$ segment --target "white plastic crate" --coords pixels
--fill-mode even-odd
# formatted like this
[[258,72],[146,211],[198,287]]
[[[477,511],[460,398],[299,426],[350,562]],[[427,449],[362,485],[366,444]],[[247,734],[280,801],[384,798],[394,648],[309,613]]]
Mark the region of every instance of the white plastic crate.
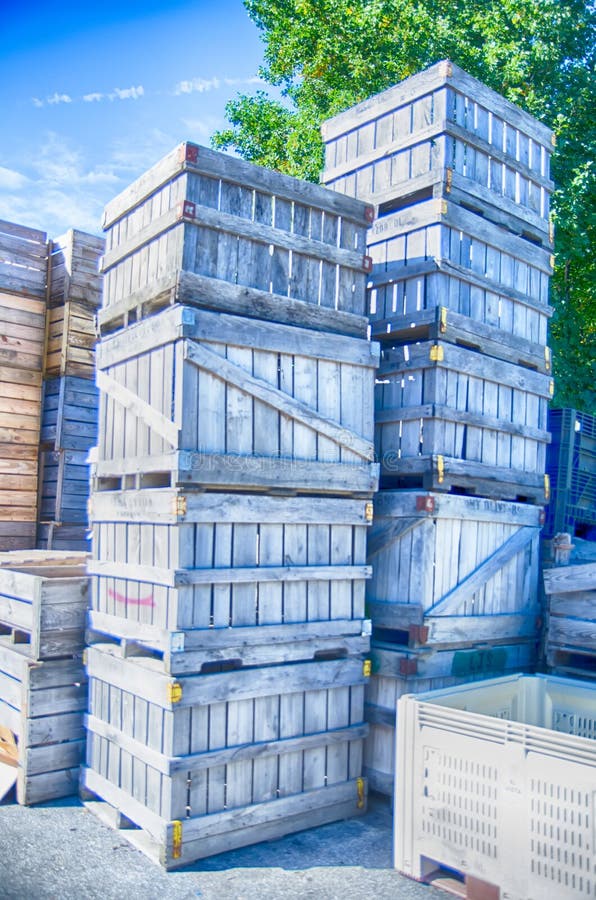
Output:
[[596,897],[596,740],[596,693],[592,686],[574,680],[545,676],[514,676],[403,697],[398,701],[394,859],[396,868],[413,878],[428,879],[441,866],[460,872],[467,886],[482,884],[483,896],[499,896],[514,900],[576,900]]

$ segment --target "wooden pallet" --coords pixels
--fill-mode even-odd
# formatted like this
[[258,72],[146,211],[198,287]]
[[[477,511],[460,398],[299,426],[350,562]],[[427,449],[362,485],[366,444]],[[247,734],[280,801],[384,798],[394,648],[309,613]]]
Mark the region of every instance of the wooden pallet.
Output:
[[387,344],[440,339],[479,349],[487,355],[549,373],[551,368],[551,354],[547,347],[547,324],[552,311],[549,306],[529,298],[527,294],[512,287],[505,287],[458,265],[434,259],[391,265],[371,275],[369,297],[372,338]]
[[271,626],[277,639],[297,637],[297,629],[304,628],[304,637],[323,636],[324,623],[332,622],[328,635],[361,634],[364,615],[364,588],[371,571],[365,566],[367,529],[373,509],[367,502],[340,498],[304,498],[151,490],[96,493],[91,502],[95,559],[87,566],[93,577],[91,624],[98,630],[145,645],[169,655],[178,643],[190,650],[229,638],[229,645],[262,643],[261,628]]
[[[385,485],[396,479],[432,469],[432,457],[444,457],[444,488],[458,484],[457,477],[462,476],[459,486],[474,485],[474,478],[494,482],[489,496],[514,497],[518,494],[544,503],[546,454],[549,435],[547,429],[547,410],[553,381],[546,375],[443,341],[409,344],[384,351],[375,389],[375,445]],[[458,467],[451,465],[455,460],[466,464]],[[476,493],[483,494],[483,486]]]
[[121,301],[134,292],[147,287],[169,272],[183,271],[320,307],[364,316],[367,263],[365,256],[365,235],[368,212],[366,205],[321,188],[186,142],[174,150],[105,208],[106,251],[102,266],[104,276],[104,308]]
[[469,645],[470,640],[492,642],[536,637],[539,608],[537,600],[539,544],[542,509],[534,506],[436,493],[420,494],[414,491],[383,491],[376,496],[374,521],[368,539],[368,562],[373,566],[373,574],[367,588],[367,612],[376,630],[384,630],[385,636],[406,646],[424,645],[449,648]]
[[0,637],[0,728],[6,743],[11,745],[17,765],[16,780],[18,803],[28,805],[68,796],[77,792],[79,777],[79,766],[84,757],[85,739],[84,716],[87,705],[87,688],[85,671],[80,656],[40,662],[32,658],[31,647],[21,644],[12,644],[8,637]]
[[533,671],[536,660],[536,640],[520,640],[495,646],[488,642],[483,644],[475,640],[473,630],[468,636],[468,646],[456,650],[428,647],[424,649],[406,649],[375,641],[370,651],[371,665],[371,676],[365,691],[365,718],[370,728],[364,744],[364,773],[371,789],[391,797],[394,791],[396,724],[396,705],[400,696],[468,683],[512,673]]
[[15,642],[27,643],[32,660],[59,658],[81,652],[83,647],[85,622],[88,600],[88,583],[84,554],[78,564],[71,565],[70,560],[63,562],[52,557],[31,563],[21,563],[18,553],[13,566],[5,560],[0,569],[0,631],[4,634],[8,633]]
[[123,660],[105,648],[90,647],[87,654],[90,689],[88,767],[83,770],[82,785],[109,803],[152,838],[154,858],[170,869],[205,856],[309,827],[316,821],[329,821],[364,810],[366,787],[360,780],[362,741],[366,731],[362,713],[364,677],[362,659],[293,664],[214,674],[193,675],[172,680],[156,661],[139,658]]
[[102,341],[97,354],[97,380],[101,392],[97,476],[113,488],[110,478],[139,473],[167,475],[169,484],[181,483],[246,490],[287,489],[313,493],[371,493],[376,489],[378,469],[373,462],[373,387],[378,348],[367,341],[183,307],[174,307]]
[[549,164],[553,146],[553,133],[541,123],[448,61],[443,61],[327,121],[322,128],[326,156],[323,182],[339,192],[371,202],[382,208],[384,202],[422,191],[430,179],[447,170],[451,172],[450,187],[468,202],[481,202],[484,215],[497,215],[501,211],[512,212],[547,241],[549,232],[549,199],[554,187],[549,177]]
[[545,638],[546,661],[550,671],[556,674],[566,674],[596,679],[596,562],[547,568],[543,572],[544,588],[547,599]]

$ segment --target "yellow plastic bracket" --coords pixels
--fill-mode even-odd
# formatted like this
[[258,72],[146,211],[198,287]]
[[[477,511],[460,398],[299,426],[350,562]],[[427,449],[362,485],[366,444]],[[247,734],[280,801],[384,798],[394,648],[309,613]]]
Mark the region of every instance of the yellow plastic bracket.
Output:
[[167,691],[167,699],[169,703],[173,704],[177,703],[181,701],[183,692],[181,684],[177,682],[173,682],[168,684]]
[[357,797],[357,809],[363,809],[365,805],[365,783],[363,778],[360,777],[356,779]]
[[438,482],[439,484],[443,483],[444,479],[444,473],[445,469],[444,464],[444,457],[440,454],[437,458],[437,468]]
[[372,664],[370,659],[365,659],[363,662],[363,676],[367,678],[371,676],[372,672]]
[[448,206],[447,201],[443,200],[440,203],[440,211],[441,215],[446,215],[448,211]]
[[187,512],[187,498],[183,495],[179,495],[181,496],[176,496],[172,502],[172,509],[173,515],[178,517],[185,516]]
[[551,371],[552,361],[552,355],[551,351],[549,347],[545,347],[544,349],[545,367],[547,372]]
[[172,828],[172,859],[180,859],[182,854],[182,822],[178,820],[171,822]]
[[374,513],[374,508],[373,503],[369,501],[366,503],[365,510],[365,518],[367,522],[372,522]]
[[446,179],[445,186],[446,192],[450,192],[452,187],[453,175],[453,169],[447,167],[446,172]]
[[555,256],[553,255],[551,255],[549,260],[550,264],[550,266],[553,270],[555,267]]
[[553,397],[555,388],[554,381],[555,380],[551,379],[549,385],[549,393],[551,397]]
[[544,479],[544,489],[545,501],[549,502],[551,495],[550,478],[548,474],[545,474]]
[[443,361],[444,357],[444,351],[442,346],[438,345],[432,345],[430,348],[429,355],[430,361],[435,362],[439,362]]

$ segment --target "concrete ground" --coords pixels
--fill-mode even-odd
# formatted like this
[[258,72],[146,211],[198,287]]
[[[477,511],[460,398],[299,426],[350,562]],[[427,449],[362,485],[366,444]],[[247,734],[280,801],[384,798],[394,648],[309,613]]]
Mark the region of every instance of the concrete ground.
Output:
[[391,868],[392,817],[388,800],[372,795],[366,816],[305,831],[274,841],[215,856],[178,871],[166,873],[128,843],[121,832],[111,830],[74,798],[26,808],[9,801],[0,805],[0,900],[175,900],[297,900],[304,897],[314,900],[443,900],[450,895],[401,876]]

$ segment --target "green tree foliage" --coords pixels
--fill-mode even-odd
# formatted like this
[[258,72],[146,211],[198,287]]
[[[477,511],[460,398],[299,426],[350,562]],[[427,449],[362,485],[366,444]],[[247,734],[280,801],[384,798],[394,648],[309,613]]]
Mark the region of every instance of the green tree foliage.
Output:
[[266,63],[260,73],[265,81],[278,89],[281,101],[261,91],[254,96],[241,95],[227,103],[227,114],[231,127],[213,136],[214,147],[234,149],[248,160],[317,182],[324,163],[319,124],[325,119],[446,57],[555,129],[558,141],[551,171],[557,187],[552,210],[556,226],[556,267],[552,293],[555,310],[551,332],[556,374],[556,403],[595,412],[596,318],[594,239],[595,162],[594,87],[596,8],[593,0],[477,0],[465,4],[448,0],[244,0],[249,15],[263,33]]

